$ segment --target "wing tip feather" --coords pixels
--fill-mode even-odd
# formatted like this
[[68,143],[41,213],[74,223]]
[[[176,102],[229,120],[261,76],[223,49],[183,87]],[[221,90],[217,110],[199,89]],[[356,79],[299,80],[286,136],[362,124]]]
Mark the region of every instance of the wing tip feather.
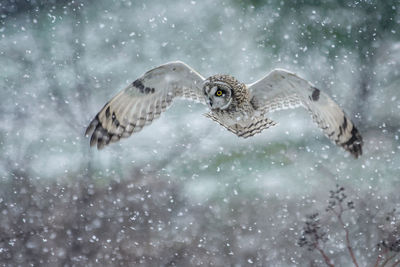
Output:
[[357,128],[353,125],[350,138],[345,142],[340,145],[346,150],[350,152],[356,159],[360,156],[362,155],[362,151],[363,141],[362,137]]
[[98,115],[92,120],[92,121],[87,128],[85,132],[85,136],[90,138],[90,147],[95,147],[99,150],[103,149],[106,146],[110,144],[118,141],[123,138],[126,138],[132,135],[132,133],[138,132],[142,129],[145,124],[144,121],[142,125],[138,124],[134,126],[129,130],[126,129],[126,127],[122,127],[123,131],[119,133],[117,130],[121,128],[121,126],[116,128],[113,132],[107,128],[103,127],[102,123],[101,123]]
[[86,129],[85,132],[85,136],[88,137],[93,133],[95,129],[99,122],[98,117],[97,115],[90,123]]
[[110,143],[115,135],[102,126],[101,122],[100,122],[98,114],[96,116],[91,122],[87,128],[85,132],[85,136],[88,137],[90,136],[90,147],[98,146],[97,147],[97,149],[100,150]]

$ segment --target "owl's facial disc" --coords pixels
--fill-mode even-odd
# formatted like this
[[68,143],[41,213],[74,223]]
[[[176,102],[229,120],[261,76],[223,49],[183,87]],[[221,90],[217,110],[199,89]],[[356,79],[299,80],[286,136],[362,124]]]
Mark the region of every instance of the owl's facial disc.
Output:
[[217,109],[223,110],[227,108],[231,104],[232,100],[232,90],[228,84],[221,82],[215,81],[213,82],[205,83],[204,87],[203,87],[207,104],[212,110]]

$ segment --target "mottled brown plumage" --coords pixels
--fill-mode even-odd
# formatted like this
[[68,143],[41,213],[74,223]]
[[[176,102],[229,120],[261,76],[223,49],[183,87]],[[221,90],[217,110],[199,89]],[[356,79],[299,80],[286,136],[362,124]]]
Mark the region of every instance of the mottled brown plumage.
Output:
[[[276,123],[257,112],[256,111],[250,101],[250,95],[247,86],[230,75],[215,75],[210,77],[205,81],[204,86],[210,88],[223,85],[224,83],[229,88],[231,88],[231,101],[228,107],[222,109],[218,106],[210,106],[211,111],[205,115],[240,137],[246,138],[258,133],[265,129],[275,125]],[[215,98],[212,94],[207,96],[206,97],[211,98]]]

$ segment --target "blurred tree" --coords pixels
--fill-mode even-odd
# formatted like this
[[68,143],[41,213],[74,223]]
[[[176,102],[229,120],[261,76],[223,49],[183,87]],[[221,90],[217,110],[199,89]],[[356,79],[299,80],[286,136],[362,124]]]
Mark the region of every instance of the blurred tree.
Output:
[[3,0],[0,4],[0,17],[3,19],[7,17],[15,16],[19,14],[30,12],[34,10],[38,11],[43,8],[50,6],[55,6],[53,5],[64,3],[68,3],[68,0],[32,0]]
[[[71,23],[72,23],[72,37],[70,40],[73,51],[72,66],[76,78],[74,87],[76,92],[74,96],[77,101],[78,109],[80,111],[75,110],[74,115],[77,125],[81,126],[87,124],[86,117],[80,115],[83,114],[88,114],[90,110],[87,104],[89,101],[89,92],[88,88],[94,87],[89,77],[89,73],[84,63],[80,59],[84,58],[85,48],[85,24],[87,23],[87,19],[85,9],[83,9],[83,1],[75,1],[71,7],[71,11],[73,15]],[[92,153],[87,141],[86,138],[80,138],[80,145],[84,161],[84,164],[87,164],[85,176],[89,177],[92,173]],[[78,131],[78,135],[82,133],[82,127]]]
[[[261,28],[260,34],[264,37],[259,41],[262,46],[275,48],[275,54],[282,51],[293,57],[295,53],[297,61],[304,63],[307,53],[299,53],[313,48],[319,50],[324,57],[328,58],[332,66],[343,49],[350,55],[355,54],[358,59],[357,74],[358,78],[355,87],[359,89],[355,95],[362,100],[357,102],[356,111],[364,116],[368,108],[366,104],[375,80],[375,73],[378,66],[377,59],[388,51],[388,46],[394,41],[400,41],[399,23],[400,7],[400,1],[394,0],[385,1],[373,0],[360,1],[344,0],[337,1],[329,0],[302,0],[288,1],[268,0],[264,1],[260,0],[246,1],[241,0],[234,2],[249,10],[258,9],[265,10],[273,8],[275,12],[271,14],[265,13],[266,28]],[[298,49],[293,49],[293,41]]]
[[[85,25],[87,22],[86,14],[84,9],[83,1],[74,1],[69,3],[63,8],[56,8],[53,6],[46,6],[47,11],[41,13],[29,12],[31,21],[36,20],[33,27],[35,31],[34,40],[39,52],[40,56],[42,70],[49,89],[48,96],[52,104],[52,108],[75,135],[81,151],[83,172],[82,176],[89,178],[92,173],[91,155],[91,151],[85,138],[83,138],[84,128],[87,122],[85,117],[81,115],[89,113],[87,102],[89,96],[87,88],[93,87],[89,74],[84,63],[82,61],[85,55]],[[61,22],[70,34],[67,39],[72,50],[60,51],[55,48],[55,44],[52,40],[53,32],[48,30],[55,27],[50,16],[55,17],[62,12],[66,12],[72,15],[68,18]],[[66,80],[54,66],[72,74],[72,80]],[[54,15],[44,17],[45,13]]]

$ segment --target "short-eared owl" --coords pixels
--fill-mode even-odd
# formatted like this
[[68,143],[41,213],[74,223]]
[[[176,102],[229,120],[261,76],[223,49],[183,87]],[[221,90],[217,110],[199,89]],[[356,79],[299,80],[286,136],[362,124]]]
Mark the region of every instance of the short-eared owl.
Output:
[[147,72],[115,96],[105,105],[91,122],[86,131],[86,135],[92,134],[90,142],[91,147],[97,144],[99,149],[122,138],[129,137],[132,133],[137,132],[157,118],[172,102],[175,97],[182,97],[196,100],[208,105],[210,111],[206,116],[217,122],[238,136],[246,138],[277,124],[268,118],[268,113],[277,110],[302,106],[310,112],[314,120],[323,131],[327,137],[348,151],[356,158],[362,154],[362,137],[350,119],[346,116],[341,108],[327,95],[305,80],[290,72],[279,69],[275,69],[263,78],[254,83],[247,85],[228,75],[215,75],[206,79],[183,62],[171,62],[153,69]]

